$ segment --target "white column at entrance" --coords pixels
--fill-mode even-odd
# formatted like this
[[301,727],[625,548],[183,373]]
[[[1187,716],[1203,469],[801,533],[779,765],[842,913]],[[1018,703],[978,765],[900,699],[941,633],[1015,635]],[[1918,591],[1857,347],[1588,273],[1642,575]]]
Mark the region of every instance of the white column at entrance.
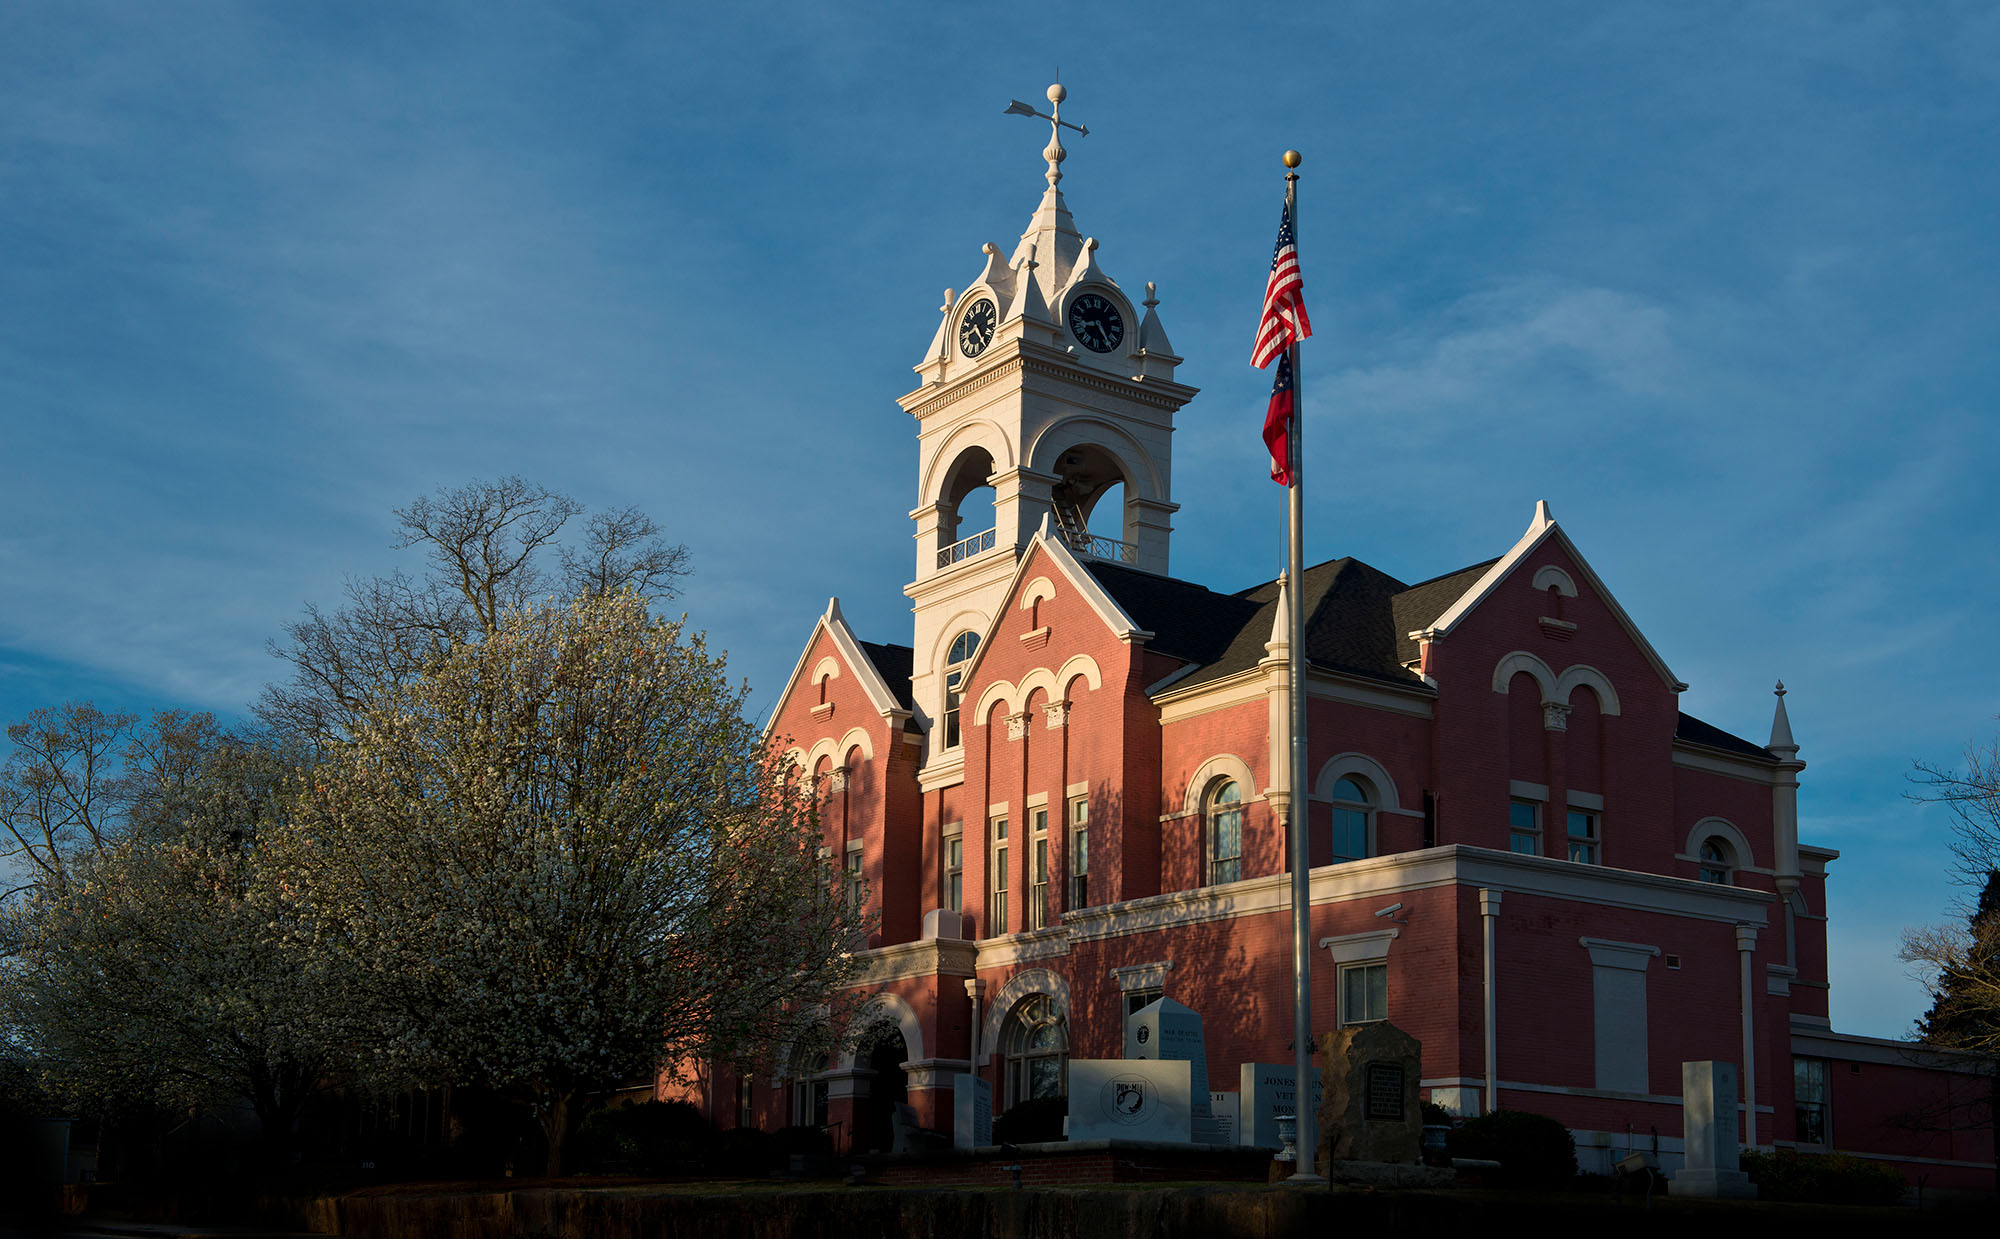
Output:
[[1484,1036],[1486,1109],[1488,1113],[1498,1108],[1497,1075],[1497,1026],[1495,948],[1496,923],[1503,892],[1482,887],[1478,892],[1483,935]]
[[1754,926],[1738,925],[1735,929],[1735,938],[1740,960],[1742,1059],[1742,1073],[1744,1100],[1744,1144],[1753,1151],[1757,1146],[1756,1074],[1755,1059],[1753,961],[1758,932]]

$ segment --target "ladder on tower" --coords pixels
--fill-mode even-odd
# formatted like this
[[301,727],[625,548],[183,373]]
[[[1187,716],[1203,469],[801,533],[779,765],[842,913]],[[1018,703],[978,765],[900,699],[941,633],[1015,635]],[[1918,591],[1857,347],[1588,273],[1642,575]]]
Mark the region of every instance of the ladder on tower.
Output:
[[1064,543],[1074,551],[1089,554],[1091,541],[1080,506],[1073,489],[1068,483],[1061,483],[1052,488],[1052,506],[1055,523]]

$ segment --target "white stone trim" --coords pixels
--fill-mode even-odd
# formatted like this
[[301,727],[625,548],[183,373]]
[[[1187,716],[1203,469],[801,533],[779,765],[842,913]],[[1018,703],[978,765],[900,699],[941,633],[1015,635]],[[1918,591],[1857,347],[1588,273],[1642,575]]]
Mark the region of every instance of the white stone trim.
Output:
[[1031,612],[1036,602],[1056,598],[1056,587],[1046,575],[1038,576],[1029,582],[1021,594],[1018,609]]
[[1162,816],[1167,817],[1198,816],[1202,810],[1207,789],[1213,784],[1226,777],[1238,782],[1242,789],[1246,804],[1257,792],[1254,777],[1247,762],[1233,753],[1214,755],[1198,767],[1190,779],[1181,812]]
[[1126,499],[1144,499],[1178,508],[1165,498],[1167,491],[1150,452],[1126,430],[1106,419],[1087,413],[1055,421],[1039,431],[1025,453],[1028,468],[1052,474],[1061,455],[1072,448],[1088,446],[1111,456],[1120,467],[1126,487]]
[[1652,958],[1659,957],[1663,952],[1656,946],[1600,939],[1586,936],[1579,938],[1579,943],[1589,954],[1592,966],[1644,972]]
[[1518,780],[1510,780],[1509,789],[1511,799],[1535,801],[1546,804],[1549,798],[1549,790],[1546,785]]
[[1731,865],[1732,871],[1757,872],[1751,862],[1755,856],[1746,837],[1734,824],[1719,816],[1708,816],[1697,821],[1688,834],[1682,857],[1699,862],[1701,844],[1711,837],[1721,837],[1734,854]]
[[934,938],[896,944],[856,953],[859,966],[853,985],[878,985],[892,981],[937,975],[969,977],[975,974],[976,944],[968,940]]
[[1502,657],[1496,664],[1492,677],[1492,690],[1503,695],[1508,693],[1511,681],[1515,675],[1524,672],[1530,675],[1538,684],[1543,702],[1557,702],[1557,676],[1542,659],[1530,652],[1517,649]]
[[1691,741],[1675,739],[1671,761],[1674,766],[1770,786],[1783,782],[1783,775],[1775,766]]
[[1654,647],[1634,623],[1554,519],[1545,501],[1538,502],[1533,520],[1517,543],[1488,569],[1456,602],[1428,625],[1411,634],[1421,640],[1441,640],[1476,606],[1493,593],[1515,568],[1548,539],[1553,538],[1568,555],[1598,600],[1606,607],[1672,692],[1682,692],[1688,687],[1674,676]]
[[1610,680],[1600,671],[1586,664],[1572,664],[1558,676],[1556,687],[1559,703],[1568,705],[1576,687],[1590,687],[1599,700],[1601,715],[1618,716],[1621,712],[1619,697]]
[[828,605],[806,642],[764,729],[764,738],[768,741],[792,694],[802,681],[801,672],[822,630],[827,632],[841,658],[854,670],[858,681],[873,706],[886,719],[896,724],[911,717],[911,711],[902,708],[879,671],[867,657],[843,617],[837,596],[829,599]]
[[838,678],[841,673],[838,660],[831,656],[825,656],[815,666],[809,678],[809,682],[817,685],[822,678]]
[[998,988],[987,998],[983,1026],[979,1031],[979,1044],[974,1047],[974,1059],[983,1063],[998,1047],[998,1036],[1014,1007],[1024,998],[1038,994],[1047,994],[1053,1001],[1060,1020],[1067,1025],[1071,1009],[1070,991],[1067,979],[1059,974],[1043,968],[1032,968],[1016,974]]
[[[1776,896],[1747,888],[1717,886],[1688,879],[1455,844],[1314,868],[1310,875],[1310,902],[1319,905],[1451,886],[1488,887],[1519,896],[1536,896],[1725,924],[1768,924],[1767,908]],[[1291,875],[1282,873],[1119,902],[1065,913],[1062,921],[1075,941],[1088,941],[1289,910]]]
[[977,967],[982,970],[1004,967],[1019,963],[1064,956],[1070,954],[1071,936],[1066,926],[1059,924],[1036,930],[1015,932],[981,940],[977,943]]
[[1350,751],[1333,756],[1322,765],[1313,785],[1312,799],[1321,802],[1332,801],[1332,786],[1341,778],[1351,774],[1360,776],[1374,787],[1377,799],[1376,809],[1391,813],[1401,813],[1400,802],[1393,779],[1380,763],[1364,754]]
[[1554,564],[1545,564],[1536,569],[1531,581],[1531,587],[1538,592],[1545,592],[1552,584],[1562,596],[1573,598],[1578,596],[1576,585],[1568,573]]
[[1919,1043],[1869,1037],[1836,1032],[1828,1028],[1802,1027],[1795,1016],[1790,1029],[1791,1053],[1795,1056],[1816,1057],[1839,1061],[1949,1071],[1960,1074],[1983,1075],[1990,1071],[1991,1057],[1929,1046]]
[[1110,976],[1122,994],[1149,989],[1160,989],[1164,992],[1167,973],[1173,970],[1175,965],[1172,959],[1143,964],[1121,966],[1110,969]]
[[[922,1023],[908,1002],[891,992],[880,992],[871,997],[855,1016],[855,1028],[863,1030],[881,1019],[896,1026],[904,1039],[908,1060],[922,1060],[926,1057]],[[841,1052],[841,1064],[846,1070],[862,1067],[860,1060],[861,1047],[858,1041]]]
[[1351,964],[1384,962],[1389,956],[1391,944],[1400,934],[1400,929],[1393,927],[1389,929],[1322,938],[1317,945],[1329,951],[1335,966]]

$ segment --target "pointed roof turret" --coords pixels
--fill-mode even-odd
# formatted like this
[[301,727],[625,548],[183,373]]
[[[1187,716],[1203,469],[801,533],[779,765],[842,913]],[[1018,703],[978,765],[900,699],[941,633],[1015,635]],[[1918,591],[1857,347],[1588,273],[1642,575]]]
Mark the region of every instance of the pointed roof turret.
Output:
[[1146,285],[1145,314],[1141,324],[1138,339],[1139,348],[1146,354],[1177,358],[1157,315],[1156,308],[1159,303],[1154,282],[1148,281]]
[[1795,757],[1800,749],[1793,737],[1784,698],[1787,692],[1781,679],[1773,690],[1776,700],[1770,740],[1766,747],[1779,758]]

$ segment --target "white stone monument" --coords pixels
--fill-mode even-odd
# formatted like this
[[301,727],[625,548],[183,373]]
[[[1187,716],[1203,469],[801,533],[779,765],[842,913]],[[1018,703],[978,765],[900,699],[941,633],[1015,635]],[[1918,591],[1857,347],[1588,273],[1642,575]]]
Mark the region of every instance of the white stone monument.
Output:
[[[1299,1114],[1295,1067],[1290,1064],[1243,1063],[1239,1070],[1239,1095],[1240,1113],[1237,1143],[1275,1149],[1283,1146],[1275,1117],[1280,1114]],[[1321,1070],[1317,1066],[1313,1070],[1313,1097],[1305,1115],[1317,1116],[1323,1088]]]
[[1116,1140],[1189,1143],[1192,1135],[1190,1064],[1184,1061],[1070,1060],[1067,1133],[1069,1141]]
[[1735,1064],[1715,1061],[1694,1061],[1682,1063],[1684,1167],[1669,1181],[1671,1195],[1702,1197],[1755,1198],[1756,1188],[1739,1168],[1738,1120],[1737,1116],[1738,1080]]
[[967,1073],[953,1074],[954,1133],[954,1148],[977,1148],[992,1146],[993,1105],[991,1084],[982,1077]]
[[1125,1055],[1128,1060],[1186,1061],[1190,1067],[1192,1138],[1196,1143],[1221,1143],[1209,1106],[1210,1092],[1201,1015],[1171,998],[1161,998],[1127,1017]]
[[1215,1138],[1211,1143],[1222,1145],[1234,1145],[1239,1143],[1240,1117],[1240,1094],[1233,1091],[1211,1091],[1209,1095],[1211,1119],[1214,1125]]

